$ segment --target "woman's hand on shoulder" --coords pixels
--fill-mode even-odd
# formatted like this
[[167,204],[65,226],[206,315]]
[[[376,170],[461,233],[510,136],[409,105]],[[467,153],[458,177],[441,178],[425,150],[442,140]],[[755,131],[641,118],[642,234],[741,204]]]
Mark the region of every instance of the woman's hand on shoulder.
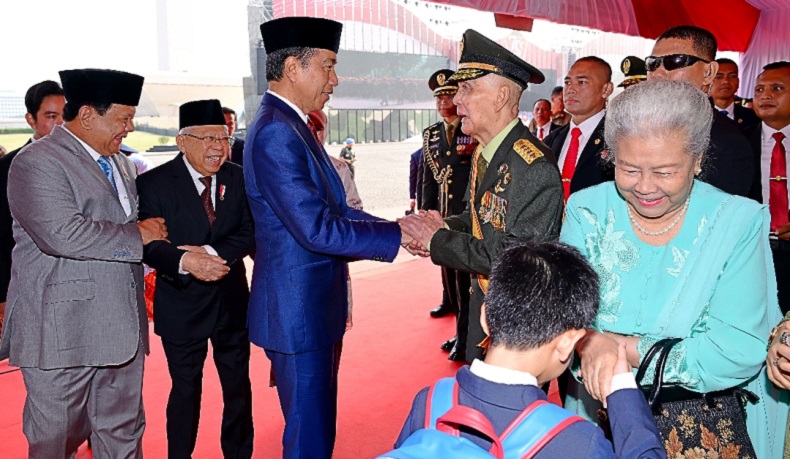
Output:
[[766,361],[767,373],[771,381],[779,387],[785,389],[790,389],[790,345],[785,343],[790,343],[790,322],[783,321],[778,328],[768,350]]
[[611,337],[590,329],[585,336],[577,345],[576,349],[581,358],[581,368],[580,377],[590,395],[597,400],[604,402],[611,391],[611,384],[618,361],[618,353],[619,343]]

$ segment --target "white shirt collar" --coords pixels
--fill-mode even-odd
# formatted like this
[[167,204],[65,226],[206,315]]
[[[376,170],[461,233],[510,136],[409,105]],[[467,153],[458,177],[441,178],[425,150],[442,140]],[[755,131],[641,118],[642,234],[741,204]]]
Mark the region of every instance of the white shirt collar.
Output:
[[308,119],[307,115],[297,106],[289,100],[278,94],[270,89],[266,92],[276,97],[285,103],[294,110],[297,115],[306,123]]
[[570,130],[577,127],[581,130],[584,139],[589,139],[592,134],[599,123],[605,114],[605,110],[602,110],[597,113],[578,125],[571,119],[570,126]]
[[477,376],[491,382],[509,385],[528,385],[537,386],[538,384],[536,377],[527,372],[520,371],[488,364],[475,358],[470,367],[470,371]]
[[102,156],[86,143],[72,132],[64,124],[59,126],[65,131],[74,137],[86,150],[95,162]]
[[774,133],[778,132],[782,132],[785,136],[783,143],[786,142],[790,139],[790,125],[785,126],[784,128],[778,131],[770,127],[766,123],[762,123],[762,142],[768,144],[768,143],[772,146],[776,143],[772,137]]
[[204,176],[195,170],[189,162],[185,154],[184,154],[182,158],[193,181],[197,181]]

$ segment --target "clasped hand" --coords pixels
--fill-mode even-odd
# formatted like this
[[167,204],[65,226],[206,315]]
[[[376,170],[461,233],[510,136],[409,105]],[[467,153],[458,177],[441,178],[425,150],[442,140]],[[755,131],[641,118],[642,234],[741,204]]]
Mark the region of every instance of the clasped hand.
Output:
[[189,246],[186,245],[177,247],[188,252],[182,257],[182,268],[196,278],[202,281],[211,282],[219,280],[229,273],[230,269],[227,265],[225,260],[220,257],[212,255],[206,252],[205,248],[197,246]]
[[426,257],[429,255],[428,246],[434,234],[440,229],[444,227],[444,221],[437,211],[430,211],[420,210],[419,213],[412,214],[397,220],[400,226],[402,234],[402,238],[401,245],[408,250],[411,254]]

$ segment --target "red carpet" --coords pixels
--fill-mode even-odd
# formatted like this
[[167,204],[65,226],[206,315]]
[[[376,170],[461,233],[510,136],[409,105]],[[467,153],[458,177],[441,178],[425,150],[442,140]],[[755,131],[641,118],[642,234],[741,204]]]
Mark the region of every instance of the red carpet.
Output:
[[[457,366],[446,359],[447,354],[439,350],[439,344],[454,334],[454,318],[431,319],[427,312],[441,301],[440,270],[428,260],[416,260],[394,265],[377,264],[375,269],[356,273],[352,266],[354,302],[354,327],[346,336],[340,370],[338,432],[334,458],[367,459],[390,449],[410,408],[413,397],[417,391],[440,377],[454,374]],[[253,347],[252,368],[255,432],[254,458],[281,458],[281,440],[283,421],[275,390],[268,387],[269,363],[261,349]],[[144,439],[144,456],[148,458],[166,458],[165,407],[170,384],[160,339],[152,334],[152,352],[146,363],[144,389],[147,423]],[[25,393],[20,373],[0,362],[0,379],[2,406],[0,414],[0,459],[26,458],[27,446],[22,430],[22,411]],[[194,458],[220,458],[219,435],[221,395],[216,371],[209,357],[206,365],[201,424]],[[77,457],[87,459],[90,455],[83,447]]]

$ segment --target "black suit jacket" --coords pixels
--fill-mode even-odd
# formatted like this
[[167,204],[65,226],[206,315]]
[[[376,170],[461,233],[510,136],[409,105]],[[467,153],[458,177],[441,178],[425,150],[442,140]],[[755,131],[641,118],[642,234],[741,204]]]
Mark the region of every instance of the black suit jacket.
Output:
[[449,166],[453,170],[448,182],[448,203],[447,216],[461,214],[466,208],[465,197],[469,182],[471,169],[471,160],[478,143],[474,138],[463,133],[460,124],[454,131],[452,143],[448,145],[444,122],[440,121],[423,130],[422,197],[418,208],[428,210],[439,210],[440,186],[435,179],[431,162],[440,173]]
[[[183,159],[183,154],[179,154],[176,158],[138,177],[137,182],[139,197],[139,219],[161,217],[165,219],[170,242],[154,241],[145,246],[143,261],[157,270],[157,280],[154,298],[154,330],[158,335],[171,339],[201,339],[209,337],[217,321],[219,309],[224,307],[230,314],[231,326],[245,329],[249,291],[243,258],[254,251],[254,230],[247,199],[241,166],[226,161],[214,177],[216,184],[215,206],[217,219],[211,228],[202,202]],[[190,275],[179,274],[178,269],[184,251],[177,248],[182,245],[211,245],[231,269],[225,277],[215,282],[203,282]]]
[[5,302],[10,281],[11,275],[11,255],[15,242],[13,238],[12,225],[13,220],[10,212],[7,192],[9,171],[14,158],[21,150],[32,142],[29,139],[26,144],[19,148],[1,157],[0,158],[0,302]]
[[236,138],[230,152],[229,161],[243,167],[244,147],[245,143],[244,139]]
[[745,107],[739,104],[734,104],[734,120],[743,131],[757,124],[760,124],[761,120],[757,116],[753,110],[747,107]]
[[713,120],[711,130],[710,145],[703,161],[703,170],[700,179],[728,193],[745,197],[749,197],[753,186],[754,175],[759,170],[754,168],[754,161],[751,148],[748,141],[739,128],[737,124],[712,106],[713,114]]
[[[604,138],[605,115],[596,127],[578,159],[572,180],[570,189],[571,193],[614,179],[614,170],[611,165],[602,161],[602,153],[606,148]],[[555,161],[559,161],[564,143],[570,131],[570,123],[550,132],[549,136],[544,139],[544,143],[550,148],[554,154]],[[560,171],[563,166],[559,165]]]

